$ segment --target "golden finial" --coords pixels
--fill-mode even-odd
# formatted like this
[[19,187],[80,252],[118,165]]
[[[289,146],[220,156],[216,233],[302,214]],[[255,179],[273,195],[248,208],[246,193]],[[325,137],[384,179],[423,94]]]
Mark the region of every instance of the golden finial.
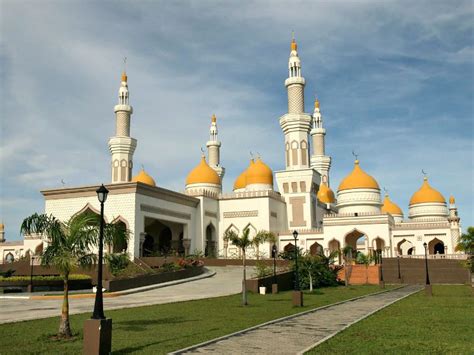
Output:
[[293,50],[296,51],[297,49],[297,44],[295,40],[294,33],[294,31],[292,31],[292,35],[291,48],[292,52]]
[[451,204],[455,204],[455,199],[453,195],[450,195],[449,202]]
[[320,103],[318,99],[316,97],[315,102],[314,104],[315,108],[319,109],[320,107]]
[[216,117],[214,113],[211,118],[212,123],[216,123]]
[[127,56],[126,58],[125,56],[123,60],[124,64],[124,68],[122,73],[121,80],[123,82],[127,82],[126,67]]

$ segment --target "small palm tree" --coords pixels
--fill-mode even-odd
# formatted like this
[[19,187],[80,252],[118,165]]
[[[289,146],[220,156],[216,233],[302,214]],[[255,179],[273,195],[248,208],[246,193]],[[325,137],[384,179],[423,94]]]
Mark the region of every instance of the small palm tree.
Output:
[[255,236],[252,240],[252,244],[255,246],[256,250],[256,259],[259,260],[260,255],[259,250],[259,246],[264,243],[267,242],[271,243],[272,245],[276,243],[276,238],[275,234],[269,231],[261,230]]
[[351,272],[352,266],[352,262],[353,250],[352,246],[348,245],[346,245],[342,250],[342,254],[344,262],[345,287],[349,285],[349,280]]
[[472,281],[474,286],[474,227],[471,226],[467,228],[467,233],[461,235],[456,246],[455,251],[461,251],[467,254],[468,258],[465,264],[470,270],[473,275]]
[[372,263],[374,259],[372,255],[367,255],[361,252],[357,253],[357,262],[366,266],[366,284],[368,284],[368,266]]
[[312,294],[313,291],[313,276],[316,270],[321,263],[321,256],[319,255],[313,255],[309,253],[307,253],[301,258],[302,270],[307,273],[309,278],[309,289]]
[[242,305],[248,305],[247,299],[246,284],[246,249],[252,245],[253,243],[249,236],[250,232],[249,228],[245,228],[243,231],[241,236],[239,238],[238,234],[231,230],[226,231],[224,235],[224,240],[229,241],[235,246],[241,250],[242,254],[243,269],[242,292]]

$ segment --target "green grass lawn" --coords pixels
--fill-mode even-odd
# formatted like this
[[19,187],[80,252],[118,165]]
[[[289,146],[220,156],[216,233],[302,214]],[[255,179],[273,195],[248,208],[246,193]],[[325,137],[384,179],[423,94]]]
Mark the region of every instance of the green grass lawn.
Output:
[[[285,292],[275,295],[265,295],[249,294],[249,305],[245,307],[240,306],[241,295],[237,295],[208,299],[111,311],[106,311],[106,316],[113,319],[113,350],[115,354],[135,353],[162,354],[208,340],[274,319],[324,305],[366,294],[379,291],[378,286],[352,286],[348,288],[340,287],[319,289],[313,294],[304,293],[305,308],[296,308],[291,305],[291,292]],[[27,353],[69,354],[82,352],[82,329],[84,320],[90,317],[90,313],[71,316],[71,324],[77,339],[70,341],[53,341],[48,338],[56,333],[59,323],[59,317],[0,325],[1,342],[0,354]]]
[[309,352],[306,354],[451,354],[474,354],[474,300],[469,286],[450,286],[434,285],[432,298],[426,297],[424,291],[415,294],[388,307],[356,324]]

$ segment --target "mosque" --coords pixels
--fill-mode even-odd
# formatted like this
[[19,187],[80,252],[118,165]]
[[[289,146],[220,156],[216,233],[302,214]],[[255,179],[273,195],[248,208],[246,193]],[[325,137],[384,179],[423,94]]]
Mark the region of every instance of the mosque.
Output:
[[[206,255],[227,258],[239,257],[238,250],[222,238],[226,231],[233,230],[239,234],[246,228],[250,229],[251,237],[261,230],[271,231],[278,236],[277,246],[280,251],[293,247],[293,230],[298,231],[298,247],[313,254],[321,252],[327,254],[348,245],[368,253],[378,249],[387,257],[424,255],[424,242],[428,245],[428,254],[454,254],[461,229],[454,198],[450,197],[448,206],[442,194],[432,187],[426,177],[411,198],[406,219],[401,208],[386,195],[382,198],[381,189],[376,179],[363,170],[361,161],[355,160],[352,170],[340,183],[335,194],[330,183],[331,157],[325,153],[325,130],[319,101],[315,101],[313,114],[304,112],[304,94],[305,82],[295,40],[292,39],[288,66],[288,77],[285,81],[288,97],[288,111],[278,119],[284,135],[283,145],[285,169],[274,172],[260,157],[250,160],[248,167],[235,181],[232,192],[222,192],[222,182],[226,174],[220,158],[221,143],[218,137],[217,118],[212,115],[207,152],[185,178],[185,193],[172,191],[157,185],[152,177],[142,169],[133,177],[133,157],[138,141],[130,135],[133,109],[129,102],[129,91],[126,72],[122,74],[115,114],[115,136],[109,138],[111,181],[106,187],[110,191],[105,206],[105,218],[107,222],[119,223],[132,232],[127,244],[113,246],[114,251],[126,251],[134,258],[172,251],[182,253],[202,252]],[[62,221],[85,211],[99,213],[100,208],[96,193],[97,185],[41,190],[45,200],[45,213],[54,215]],[[39,235],[25,236],[24,242],[6,243],[2,224],[0,230],[0,252],[3,261],[11,261],[27,253],[42,251],[44,242]],[[272,245],[267,243],[249,252],[250,256],[270,257]]]

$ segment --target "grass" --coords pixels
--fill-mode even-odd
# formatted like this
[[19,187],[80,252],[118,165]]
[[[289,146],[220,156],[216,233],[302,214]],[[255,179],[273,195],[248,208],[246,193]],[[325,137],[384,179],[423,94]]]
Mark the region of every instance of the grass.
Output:
[[426,297],[424,291],[420,292],[398,302],[382,310],[349,328],[306,354],[441,354],[474,354],[474,298],[471,294],[471,287],[462,286],[434,285],[432,298]]
[[[291,292],[285,292],[275,295],[265,295],[249,294],[249,306],[240,306],[241,294],[217,298],[110,311],[106,311],[106,316],[113,319],[113,353],[118,354],[137,353],[162,354],[208,340],[278,318],[339,301],[378,291],[378,286],[354,286],[346,288],[342,286],[315,290],[314,294],[304,293],[305,308],[296,308],[291,305]],[[84,321],[92,315],[88,313],[71,316],[71,323],[76,339],[68,341],[54,341],[49,338],[56,333],[59,323],[59,317],[0,325],[0,333],[2,336],[1,353],[8,348],[8,354],[20,353],[77,354],[82,352],[82,329]]]

